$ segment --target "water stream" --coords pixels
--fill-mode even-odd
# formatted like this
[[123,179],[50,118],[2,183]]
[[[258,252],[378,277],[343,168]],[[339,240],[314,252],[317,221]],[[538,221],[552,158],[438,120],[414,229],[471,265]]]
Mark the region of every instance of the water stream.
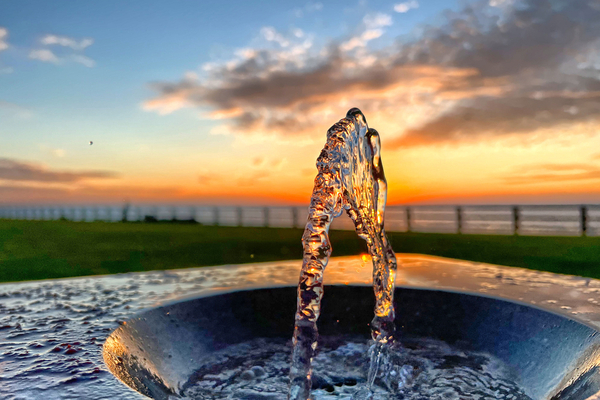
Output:
[[323,274],[332,251],[328,233],[331,222],[345,210],[353,221],[358,235],[365,240],[373,262],[373,285],[376,302],[371,328],[371,333],[374,344],[370,350],[371,360],[367,383],[367,392],[376,379],[380,365],[385,362],[387,350],[393,341],[394,327],[394,316],[393,299],[395,275],[397,264],[395,255],[384,231],[384,211],[387,194],[387,185],[381,159],[379,134],[368,126],[365,117],[359,109],[353,108],[348,112],[346,117],[331,127],[327,133],[327,141],[317,160],[318,173],[311,198],[308,221],[302,239],[304,250],[303,264],[298,287],[298,301],[293,342],[294,347],[290,375],[290,385],[289,400],[305,400],[309,398],[312,384],[311,365],[316,353],[318,334],[317,323],[320,313],[323,290]]

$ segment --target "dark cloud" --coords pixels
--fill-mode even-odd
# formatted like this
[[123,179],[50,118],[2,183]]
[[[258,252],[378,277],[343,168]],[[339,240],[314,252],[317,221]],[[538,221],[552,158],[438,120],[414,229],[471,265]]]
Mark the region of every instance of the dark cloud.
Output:
[[118,174],[108,171],[80,171],[76,172],[68,171],[55,171],[44,168],[38,165],[27,163],[6,158],[0,158],[0,180],[32,182],[59,183],[70,183],[79,181],[90,178],[114,178]]
[[[420,145],[477,138],[487,135],[522,133],[575,122],[597,121],[600,117],[600,2],[596,0],[516,0],[494,8],[485,1],[465,6],[459,13],[447,12],[438,25],[425,27],[413,41],[400,40],[391,47],[373,53],[363,48],[348,53],[337,43],[315,52],[301,42],[279,49],[248,50],[239,58],[229,63],[210,66],[206,79],[186,78],[179,82],[161,82],[152,84],[159,97],[144,103],[147,109],[171,111],[184,105],[204,107],[215,111],[212,117],[224,119],[233,132],[247,133],[253,131],[274,132],[281,135],[301,134],[333,119],[325,110],[340,112],[352,105],[358,105],[367,113],[383,112],[390,116],[395,114],[399,128],[397,139],[387,142],[396,147]],[[406,127],[406,114],[400,113],[410,102],[428,108],[429,112],[410,127]]]
[[[175,83],[163,82],[150,84],[160,95],[159,99],[167,101],[169,98],[181,96],[194,105],[208,106],[218,111],[244,110],[235,117],[238,125],[243,126],[253,123],[258,117],[260,108],[285,109],[298,105],[299,112],[309,109],[324,98],[328,98],[359,87],[384,88],[395,80],[390,77],[393,72],[385,68],[371,67],[370,72],[350,76],[339,73],[345,59],[336,46],[331,46],[323,55],[305,60],[306,66],[302,67],[293,63],[286,64],[284,57],[280,51],[270,50],[260,50],[253,52],[250,58],[241,61],[233,66],[220,66],[210,72],[210,77],[204,82],[187,79]],[[271,123],[286,125],[285,119],[277,119],[274,115]],[[222,82],[215,86],[214,82]]]
[[560,95],[539,99],[518,95],[495,98],[475,98],[455,107],[449,112],[417,128],[405,131],[404,135],[388,142],[389,146],[394,147],[424,145],[439,142],[446,142],[478,138],[486,134],[495,134],[528,133],[540,128],[546,128],[569,123],[596,120],[600,117],[600,93],[597,97],[581,98],[572,98],[564,97]]
[[579,56],[582,50],[598,39],[600,31],[600,11],[597,1],[581,0],[527,0],[514,1],[512,6],[501,9],[490,7],[480,2],[467,6],[458,13],[446,13],[446,22],[439,27],[428,27],[418,41],[400,47],[399,62],[411,62],[450,65],[458,67],[476,68],[483,76],[496,76],[517,75],[532,69],[538,71],[546,69],[554,70],[562,64],[566,58]]
[[538,128],[552,127],[563,123],[597,121],[600,116],[600,60],[597,53],[600,49],[600,3],[574,0],[566,1],[533,0],[517,3],[503,18],[490,16],[469,6],[464,13],[452,15],[452,22],[443,28],[432,28],[424,35],[430,38],[403,49],[415,59],[425,62],[476,68],[481,77],[504,77],[512,88],[500,96],[479,96],[461,101],[450,110],[420,126],[406,131],[404,136],[392,142],[394,146],[427,144],[433,142],[463,140],[489,133],[498,134],[531,132]]

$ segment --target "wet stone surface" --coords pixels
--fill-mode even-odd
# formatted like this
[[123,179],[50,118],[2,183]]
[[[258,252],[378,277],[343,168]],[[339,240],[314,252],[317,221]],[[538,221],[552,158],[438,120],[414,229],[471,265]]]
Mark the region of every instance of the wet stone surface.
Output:
[[[9,400],[42,399],[140,399],[145,398],[118,381],[105,367],[102,358],[102,345],[111,332],[140,311],[185,298],[232,289],[281,285],[296,286],[301,261],[285,262],[127,274],[108,276],[6,284],[0,284],[0,398]],[[596,328],[600,327],[600,281],[587,278],[564,276],[519,269],[415,255],[399,255],[398,286],[456,290],[502,297],[541,307],[570,317]],[[332,258],[325,274],[325,284],[371,284],[371,261],[355,257]],[[246,378],[262,376],[260,369],[250,369]]]
[[[0,285],[0,399],[126,399],[145,398],[123,385],[105,368],[102,358],[102,347],[105,339],[111,332],[140,310],[155,306],[178,295],[191,292],[196,293],[210,287],[219,287],[243,283],[243,278],[234,279],[225,271],[206,270],[157,272],[100,277]],[[227,285],[222,280],[232,279]]]

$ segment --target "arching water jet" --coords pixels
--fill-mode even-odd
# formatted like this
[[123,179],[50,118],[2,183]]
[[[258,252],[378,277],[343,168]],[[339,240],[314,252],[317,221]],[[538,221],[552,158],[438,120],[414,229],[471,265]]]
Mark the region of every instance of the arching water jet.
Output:
[[305,400],[309,398],[311,387],[311,365],[317,346],[318,332],[317,323],[321,310],[321,302],[323,295],[323,274],[332,251],[328,233],[331,222],[345,210],[354,223],[357,234],[366,241],[373,263],[373,287],[376,301],[373,319],[371,323],[371,336],[375,343],[372,349],[371,364],[367,381],[370,388],[376,377],[381,358],[385,356],[386,347],[393,341],[395,314],[393,304],[393,298],[397,260],[384,230],[384,212],[387,195],[387,186],[381,158],[381,146],[378,132],[368,127],[365,116],[358,108],[349,109],[346,117],[331,127],[327,133],[327,141],[317,161],[318,172],[312,193],[308,219],[302,239],[304,251],[303,263],[298,288],[298,303],[295,321],[293,358],[290,373],[290,387],[289,400]]

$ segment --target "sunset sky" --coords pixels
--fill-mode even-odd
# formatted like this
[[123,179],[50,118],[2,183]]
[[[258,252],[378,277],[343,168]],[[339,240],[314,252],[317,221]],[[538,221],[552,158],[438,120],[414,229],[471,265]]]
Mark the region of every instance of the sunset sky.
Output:
[[316,172],[315,161],[325,141],[327,129],[353,107],[359,107],[382,136],[382,158],[389,184],[388,204],[521,203],[600,203],[600,0],[374,1],[219,1],[39,1],[21,0],[0,2],[0,204],[112,203],[285,204],[307,204]]

